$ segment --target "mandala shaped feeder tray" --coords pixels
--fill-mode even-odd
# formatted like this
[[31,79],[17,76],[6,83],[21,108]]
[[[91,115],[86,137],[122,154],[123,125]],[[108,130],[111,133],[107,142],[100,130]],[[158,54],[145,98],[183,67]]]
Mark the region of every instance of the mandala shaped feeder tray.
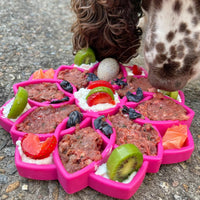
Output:
[[[20,175],[27,178],[39,180],[58,180],[67,193],[74,193],[83,189],[88,186],[104,194],[115,198],[128,199],[135,193],[140,186],[147,173],[158,173],[161,164],[168,164],[181,162],[190,158],[194,148],[194,143],[189,128],[192,122],[195,112],[184,104],[185,101],[183,92],[178,91],[179,99],[174,99],[162,94],[157,91],[143,91],[139,86],[135,91],[131,90],[123,93],[122,89],[127,90],[126,85],[131,83],[131,81],[147,79],[148,73],[141,67],[119,65],[120,69],[118,76],[115,80],[110,80],[107,84],[97,77],[97,72],[99,63],[97,62],[86,69],[74,65],[68,66],[64,65],[55,70],[41,70],[30,77],[28,81],[18,83],[13,86],[15,96],[20,88],[26,89],[28,96],[26,106],[22,113],[14,119],[7,117],[12,107],[15,97],[7,101],[0,109],[0,124],[6,131],[10,132],[13,141],[16,145],[15,156],[15,161],[17,169]],[[185,133],[185,139],[181,147],[173,149],[165,149],[162,140],[166,138],[165,135],[175,127],[184,127]],[[33,147],[28,148],[29,140],[33,140]],[[92,109],[92,106],[97,106],[101,104],[100,109]],[[110,162],[114,163],[115,168],[109,165]],[[142,148],[140,142],[145,144]],[[85,106],[83,102],[90,105]]]

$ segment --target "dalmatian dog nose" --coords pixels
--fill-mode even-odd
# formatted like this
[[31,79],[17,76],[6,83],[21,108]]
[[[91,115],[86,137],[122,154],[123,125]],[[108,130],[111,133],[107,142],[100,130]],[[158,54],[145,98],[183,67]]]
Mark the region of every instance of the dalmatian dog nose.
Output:
[[153,70],[150,70],[148,75],[148,79],[152,86],[158,89],[160,89],[168,91],[176,91],[182,89],[187,83],[187,78],[182,77],[172,78],[164,78],[161,76],[160,76],[153,72]]
[[145,64],[149,71],[149,80],[154,87],[171,91],[181,89],[186,86],[187,83],[199,77],[200,73],[200,0],[169,0],[164,1],[148,0],[143,0],[143,7],[146,18],[146,29],[144,39],[144,52]]

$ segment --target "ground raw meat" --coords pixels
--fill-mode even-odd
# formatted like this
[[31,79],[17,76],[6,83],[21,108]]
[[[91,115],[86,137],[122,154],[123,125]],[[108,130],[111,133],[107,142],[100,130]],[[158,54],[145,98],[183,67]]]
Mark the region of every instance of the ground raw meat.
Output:
[[160,138],[157,131],[153,128],[151,124],[145,124],[142,126],[132,120],[130,120],[127,114],[123,114],[121,110],[115,115],[107,117],[112,123],[113,127],[115,128],[117,137],[116,140],[116,144],[119,145],[130,143],[135,145],[139,148],[142,153],[149,156],[153,156],[157,155],[157,145],[160,141]]
[[42,82],[44,83],[32,84],[28,85],[24,87],[27,91],[28,93],[28,97],[32,100],[39,102],[50,101],[53,99],[61,99],[65,97],[65,96],[64,92],[60,91],[57,86],[56,83]]
[[79,130],[76,130],[74,134],[70,135],[71,134],[66,134],[59,143],[59,153],[61,161],[67,172],[72,173],[73,173],[87,166],[94,161],[98,161],[102,158],[101,154],[102,146],[103,141],[101,137],[95,130],[90,127],[89,127],[84,128]]
[[144,116],[151,120],[157,121],[176,120],[182,121],[183,120],[188,120],[189,116],[187,116],[187,111],[182,106],[171,99],[167,98],[165,98],[163,94],[159,93],[155,93],[153,98],[149,100],[145,101],[138,105],[135,109],[141,113]]
[[39,107],[34,110],[24,119],[24,121],[18,124],[17,125],[17,130],[20,131],[28,133],[42,134],[47,133],[53,133],[58,125],[68,116],[71,112],[76,110],[80,112],[80,109],[75,105],[66,105],[56,108],[55,108],[50,105],[50,106]]
[[83,72],[77,69],[78,68],[74,68],[72,69],[67,69],[63,70],[58,73],[58,77],[56,78],[70,82],[72,84],[78,89],[87,87],[88,83],[87,79],[86,74],[90,72],[88,71],[87,70]]
[[127,76],[127,85],[124,87],[118,90],[117,89],[117,93],[118,93],[120,97],[124,97],[129,90],[131,93],[136,92],[137,88],[139,87],[143,90],[141,91],[152,92],[156,92],[156,90],[150,83],[147,78],[143,77],[139,78],[136,78],[132,76]]

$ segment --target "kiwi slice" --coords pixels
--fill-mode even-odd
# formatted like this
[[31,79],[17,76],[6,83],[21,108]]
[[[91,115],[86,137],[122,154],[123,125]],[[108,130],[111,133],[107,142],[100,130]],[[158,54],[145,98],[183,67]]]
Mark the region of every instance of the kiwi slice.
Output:
[[106,166],[107,164],[107,172],[110,179],[113,180],[121,182],[127,178],[133,171],[137,171],[141,166],[143,162],[143,155],[139,149],[133,144],[124,144],[120,146],[116,148],[115,148],[109,157]]
[[169,93],[171,94],[169,96],[174,99],[177,100],[178,96],[178,91],[174,91]]
[[167,96],[168,96],[176,100],[178,97],[178,91],[173,91],[171,92],[163,90],[160,90],[160,92]]
[[26,91],[23,87],[19,87],[17,93],[15,97],[12,105],[8,114],[7,118],[12,119],[16,119],[23,111],[27,104],[28,100],[28,94],[27,89]]
[[74,64],[80,66],[82,64],[90,64],[96,62],[96,59],[94,51],[89,47],[90,48],[84,48],[78,51],[76,55],[75,56],[74,60]]

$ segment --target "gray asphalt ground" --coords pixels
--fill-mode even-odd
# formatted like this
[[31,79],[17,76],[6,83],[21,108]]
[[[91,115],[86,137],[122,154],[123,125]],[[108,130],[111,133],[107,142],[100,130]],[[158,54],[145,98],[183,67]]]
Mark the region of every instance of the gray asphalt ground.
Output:
[[[40,68],[45,69],[56,68],[63,64],[70,65],[73,61],[70,27],[73,19],[73,15],[70,9],[70,0],[1,0],[0,3],[0,107],[8,100],[13,97],[12,84],[27,80],[32,72]],[[200,81],[196,82],[188,85],[184,90],[186,101],[186,105],[193,109],[196,113],[190,129],[195,143],[195,149],[190,159],[184,162],[168,165],[162,165],[158,173],[154,174],[147,174],[141,186],[130,200],[166,200],[170,199],[179,200],[200,200],[200,101]],[[0,200],[33,200],[37,199],[46,200],[76,200],[80,199],[85,200],[111,200],[112,198],[104,195],[90,188],[87,188],[74,194],[68,194],[63,190],[58,181],[40,181],[27,179],[19,176],[15,166],[14,157],[15,146],[13,144],[9,133],[0,127]],[[143,64],[142,54],[137,59],[132,60],[130,64],[135,63]]]

